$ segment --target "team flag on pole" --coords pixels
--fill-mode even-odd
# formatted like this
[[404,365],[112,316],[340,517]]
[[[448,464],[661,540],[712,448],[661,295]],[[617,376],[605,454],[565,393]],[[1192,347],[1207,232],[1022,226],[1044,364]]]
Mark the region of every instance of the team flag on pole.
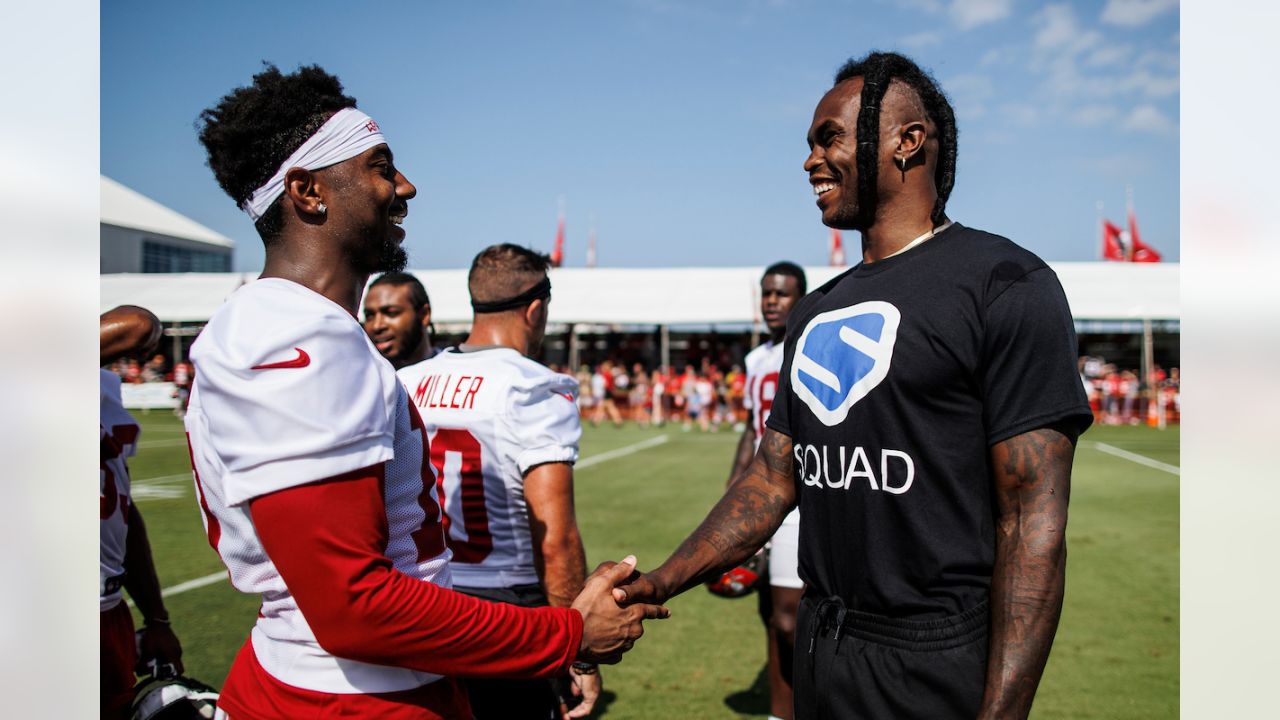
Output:
[[551,254],[551,267],[559,267],[563,264],[564,253],[565,217],[561,215],[558,222],[558,226],[554,248]]
[[1142,242],[1137,229],[1135,214],[1130,206],[1128,214],[1129,238],[1129,259],[1133,262],[1160,262],[1162,257],[1160,253]]
[[835,228],[831,228],[831,234],[829,252],[829,264],[833,267],[843,267],[847,264],[840,231]]
[[1124,262],[1128,259],[1122,236],[1124,230],[1105,219],[1102,222],[1103,235],[1102,256],[1104,260]]

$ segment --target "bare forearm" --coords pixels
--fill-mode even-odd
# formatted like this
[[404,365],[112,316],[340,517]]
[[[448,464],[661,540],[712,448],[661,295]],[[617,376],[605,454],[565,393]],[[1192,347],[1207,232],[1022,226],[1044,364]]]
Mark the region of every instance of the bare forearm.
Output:
[[161,330],[160,322],[149,310],[135,306],[119,306],[100,316],[100,364],[105,365],[123,356],[134,354],[151,346],[158,342]]
[[677,594],[748,558],[771,537],[796,501],[791,469],[791,441],[789,437],[770,431],[765,434],[760,451],[699,526],[653,574],[664,598]]
[[1065,536],[1073,444],[1068,437],[1054,430],[1042,429],[1013,438],[993,448],[993,469],[997,476],[998,518],[991,596],[992,615],[987,680],[980,718],[1023,718],[1028,715],[1053,642],[1061,612],[1065,588],[1066,545]]
[[586,565],[585,552],[576,526],[557,538],[543,538],[539,552],[535,554],[535,565],[550,605],[554,607],[570,607],[573,601],[582,590],[586,576]]
[[753,429],[748,425],[741,436],[735,451],[734,460],[729,476],[726,481],[726,488],[730,487],[734,482],[747,468],[750,464],[754,454],[754,448],[755,434]]
[[126,572],[125,588],[146,622],[157,620],[168,621],[168,614],[162,600],[160,584],[155,570],[145,526],[136,506],[130,505],[129,525],[126,538],[126,552],[124,564]]

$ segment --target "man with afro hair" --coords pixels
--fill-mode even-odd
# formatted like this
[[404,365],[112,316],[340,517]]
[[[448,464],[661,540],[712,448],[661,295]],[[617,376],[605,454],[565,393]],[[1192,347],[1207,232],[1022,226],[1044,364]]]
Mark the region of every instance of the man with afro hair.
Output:
[[234,587],[263,598],[257,621],[227,676],[218,709],[233,718],[361,717],[428,719],[471,717],[458,677],[548,677],[564,675],[574,661],[616,662],[642,632],[641,619],[666,615],[660,606],[619,608],[609,591],[634,568],[634,557],[596,571],[570,608],[522,608],[479,600],[454,592],[424,425],[389,363],[382,359],[355,317],[369,274],[403,269],[402,224],[416,189],[398,169],[378,123],[358,109],[337,78],[312,65],[287,75],[270,66],[201,114],[200,136],[218,183],[252,219],[267,248],[261,278],[238,289],[214,315],[191,349],[196,371],[186,422],[199,499],[210,543],[226,564]]

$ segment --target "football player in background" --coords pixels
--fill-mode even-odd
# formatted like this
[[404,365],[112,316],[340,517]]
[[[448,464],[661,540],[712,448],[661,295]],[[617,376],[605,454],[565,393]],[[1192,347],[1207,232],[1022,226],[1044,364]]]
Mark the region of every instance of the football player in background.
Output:
[[[151,550],[142,516],[130,496],[131,486],[127,458],[135,455],[140,427],[122,405],[120,376],[100,368],[100,715],[103,719],[127,717],[134,693],[135,670],[152,675],[177,675],[183,671],[181,646],[172,629],[151,555]],[[100,356],[103,366],[126,356],[144,357],[154,351],[161,337],[161,324],[153,313],[137,306],[121,306],[100,315]],[[144,626],[135,634],[131,612],[124,601],[122,590],[127,591],[141,614]]]
[[253,221],[266,247],[262,278],[239,288],[213,316],[190,352],[196,371],[186,424],[201,509],[210,543],[222,558],[237,590],[263,596],[258,619],[226,678],[218,711],[236,720],[328,716],[421,719],[470,717],[470,708],[457,676],[548,677],[563,675],[575,659],[615,663],[642,633],[641,619],[666,615],[664,608],[621,609],[608,592],[634,564],[634,557],[591,576],[571,608],[525,608],[483,601],[454,592],[425,429],[405,390],[355,318],[370,274],[403,270],[402,224],[416,189],[397,169],[380,127],[343,92],[340,80],[314,65],[286,75],[269,65],[247,86],[236,89],[201,114],[200,138],[217,181]]
[[433,348],[431,338],[431,305],[426,289],[416,277],[406,271],[382,274],[370,284],[363,302],[364,318],[363,327],[379,352],[397,369],[420,362],[435,355],[438,350]]
[[[578,382],[568,375],[556,373],[532,359],[541,350],[551,292],[547,256],[515,245],[501,244],[484,249],[474,258],[467,279],[474,315],[471,333],[462,344],[397,372],[426,424],[431,448],[430,456],[445,497],[447,543],[453,552],[452,569],[456,590],[485,599],[528,607],[568,607],[583,587],[586,557],[574,513],[573,472],[581,431],[576,401]],[[542,720],[558,716],[559,699],[555,683],[544,680],[473,680],[466,681],[477,720],[518,719]],[[602,686],[596,665],[574,662],[569,675],[573,693],[583,700],[568,716],[573,718],[589,715]]]
[[[731,485],[746,470],[759,445],[778,385],[778,377],[782,366],[787,320],[794,305],[807,291],[806,277],[802,267],[784,260],[767,267],[761,279],[761,312],[769,333],[767,341],[748,353],[745,359],[746,373],[743,402],[749,413],[748,421],[739,442],[727,484]],[[771,718],[789,720],[793,717],[791,679],[796,616],[804,585],[798,574],[799,510],[796,506],[785,518],[769,544],[767,574],[768,587],[758,588],[760,615],[766,627]]]

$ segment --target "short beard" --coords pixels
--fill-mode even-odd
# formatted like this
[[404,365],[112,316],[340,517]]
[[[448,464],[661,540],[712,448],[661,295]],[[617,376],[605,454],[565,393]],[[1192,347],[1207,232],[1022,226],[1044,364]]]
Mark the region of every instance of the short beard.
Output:
[[[421,344],[424,337],[424,330],[420,324],[415,324],[414,328],[401,346],[400,352],[386,358],[398,369],[409,359]],[[398,272],[401,270],[396,270],[388,272]]]
[[387,235],[378,245],[376,258],[371,258],[366,254],[357,254],[357,250],[348,249],[346,254],[351,265],[362,273],[371,275],[375,274],[393,272],[401,272],[407,267],[407,254],[401,245]]
[[836,214],[828,225],[836,229],[849,230],[864,232],[874,224],[875,203],[869,204],[870,212],[864,212],[863,209],[866,204],[860,203],[857,199],[847,200],[842,199],[841,204],[836,210]]

